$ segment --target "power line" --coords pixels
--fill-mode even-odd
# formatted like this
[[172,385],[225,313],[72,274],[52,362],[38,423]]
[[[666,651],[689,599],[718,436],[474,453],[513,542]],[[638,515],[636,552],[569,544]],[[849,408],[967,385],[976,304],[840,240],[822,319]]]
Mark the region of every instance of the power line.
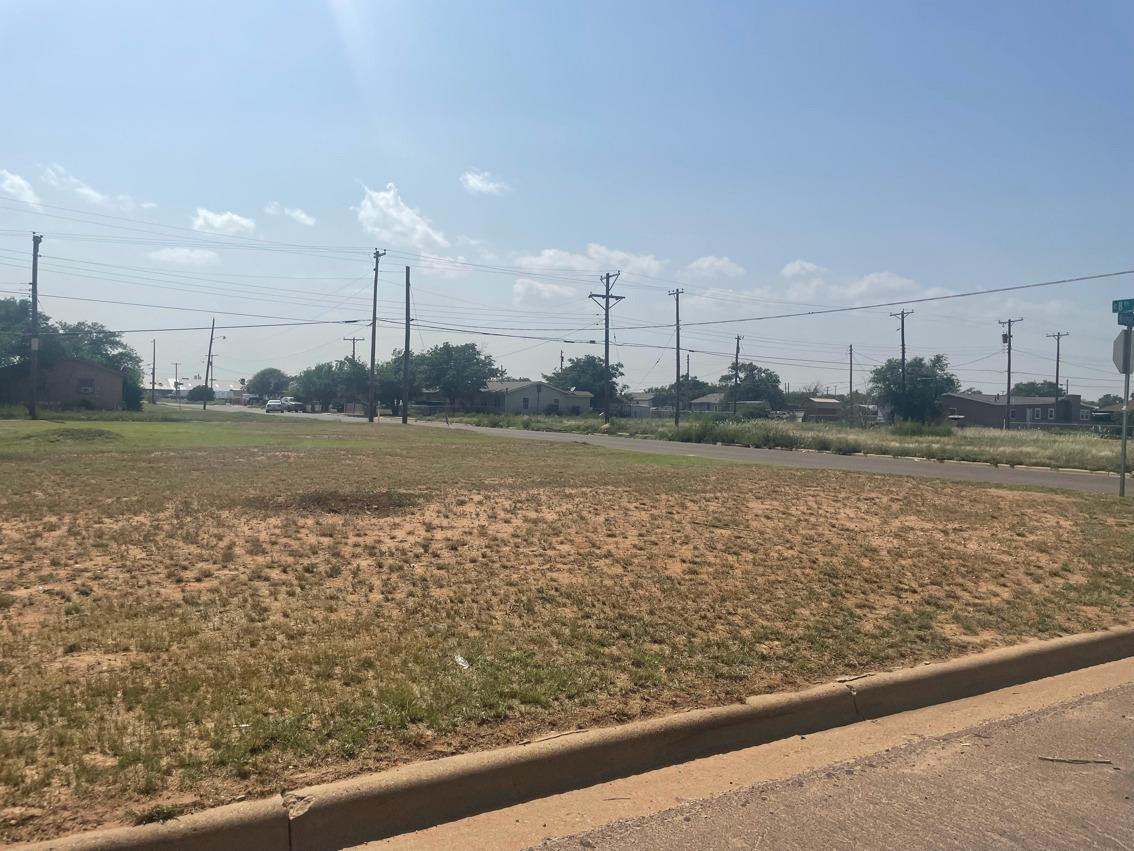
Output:
[[[1120,271],[1008,286],[950,294],[906,299],[877,303],[781,314],[729,319],[688,322],[686,326],[707,326],[803,317],[859,311],[972,297],[1080,282],[1105,279],[1134,274],[1134,269]],[[659,324],[642,326],[629,326],[628,331],[640,328],[662,328],[667,326]]]

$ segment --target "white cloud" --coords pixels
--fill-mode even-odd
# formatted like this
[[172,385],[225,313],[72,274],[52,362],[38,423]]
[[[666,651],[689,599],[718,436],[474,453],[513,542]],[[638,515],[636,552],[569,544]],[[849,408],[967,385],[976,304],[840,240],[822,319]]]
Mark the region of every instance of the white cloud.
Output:
[[41,202],[30,183],[22,177],[4,169],[0,169],[0,189],[6,194],[39,210]]
[[435,228],[427,217],[404,202],[395,184],[388,183],[385,191],[376,191],[364,186],[364,194],[357,211],[358,220],[364,229],[377,237],[381,242],[390,244],[394,247],[410,246],[422,252],[443,250],[450,246],[450,241],[442,232]]
[[219,262],[219,256],[211,250],[179,247],[169,247],[149,252],[146,257],[156,261],[183,265],[211,265]]
[[811,262],[800,259],[797,259],[785,265],[781,271],[782,276],[787,279],[813,277],[820,275],[828,270],[823,267]]
[[42,168],[42,178],[46,183],[54,188],[73,193],[88,203],[106,209],[124,212],[132,212],[138,209],[151,209],[157,206],[154,202],[139,202],[127,194],[110,195],[97,190],[87,183],[71,174],[62,166],[56,163]]
[[481,194],[498,195],[510,189],[509,185],[502,181],[494,180],[490,172],[472,169],[462,174],[460,180],[465,190],[471,194]]
[[291,218],[298,223],[307,226],[312,226],[316,224],[316,219],[312,216],[300,208],[285,207],[274,200],[264,207],[264,212],[271,216],[285,215]]
[[530,296],[546,301],[571,297],[576,294],[576,290],[572,287],[551,283],[540,282],[524,278],[518,278],[513,285],[513,300],[516,305],[523,302]]
[[608,248],[596,243],[589,243],[584,253],[571,252],[560,249],[545,249],[537,255],[518,256],[514,263],[527,271],[570,274],[620,270],[628,274],[657,275],[663,271],[667,262],[648,254],[637,254]]
[[906,295],[924,295],[921,288],[914,280],[886,271],[873,273],[851,280],[840,288],[847,297],[868,301],[872,301]]
[[252,234],[255,230],[255,222],[251,219],[244,217],[232,212],[217,213],[204,208],[197,208],[195,214],[192,218],[192,226],[194,230],[230,235]]
[[726,256],[705,255],[693,261],[687,266],[687,270],[695,275],[709,277],[738,277],[745,274],[744,268]]

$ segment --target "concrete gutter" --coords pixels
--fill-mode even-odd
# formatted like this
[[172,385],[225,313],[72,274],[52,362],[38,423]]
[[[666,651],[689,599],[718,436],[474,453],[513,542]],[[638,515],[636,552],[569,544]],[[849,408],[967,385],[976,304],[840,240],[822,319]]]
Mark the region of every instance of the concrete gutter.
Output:
[[730,706],[697,710],[619,726],[557,734],[516,746],[411,764],[375,774],[300,789],[272,799],[210,810],[160,825],[95,832],[23,847],[27,851],[49,849],[84,851],[119,849],[286,849],[290,851],[330,851],[443,823],[478,813],[708,756],[953,700],[1134,656],[1134,626],[1005,648],[906,670],[863,676],[794,693],[755,696]]

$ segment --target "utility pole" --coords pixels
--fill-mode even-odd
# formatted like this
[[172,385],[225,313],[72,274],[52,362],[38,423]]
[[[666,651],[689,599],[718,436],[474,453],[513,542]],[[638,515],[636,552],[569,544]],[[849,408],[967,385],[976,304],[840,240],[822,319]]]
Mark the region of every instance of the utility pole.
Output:
[[403,424],[408,424],[408,410],[411,386],[410,379],[410,325],[411,321],[410,310],[411,305],[410,286],[410,266],[406,265],[405,270],[405,334],[403,354],[403,383],[401,420]]
[[564,352],[562,349],[560,352],[560,371],[561,373],[564,368]]
[[343,338],[344,341],[348,341],[352,343],[352,352],[351,359],[356,361],[356,346],[357,342],[366,340],[365,338],[357,337],[349,337]]
[[733,381],[734,396],[732,402],[732,412],[734,416],[737,414],[738,407],[739,379],[739,364],[740,344],[743,336],[737,335],[736,340],[734,364],[734,383]]
[[690,378],[690,354],[688,351],[686,354],[686,363],[685,378],[688,385]]
[[156,337],[152,342],[151,379],[151,404],[156,404]]
[[39,249],[43,236],[33,232],[32,236],[33,242],[31,296],[30,368],[29,401],[29,418],[35,421],[38,417],[38,410],[39,348],[38,289],[38,267]]
[[179,409],[181,406],[181,394],[179,376],[179,368],[180,362],[173,362],[175,369],[175,375],[174,390]]
[[855,421],[855,408],[853,396],[854,390],[854,379],[853,374],[854,370],[853,353],[853,344],[848,346],[849,362],[849,369],[848,374],[849,382],[848,399],[850,419],[852,423]]
[[211,388],[209,379],[212,365],[212,353],[215,328],[215,318],[213,318],[211,323],[210,336],[204,384],[206,391],[202,399],[202,410],[207,410],[208,392]]
[[609,424],[610,416],[610,391],[611,377],[609,352],[610,344],[610,311],[612,306],[625,298],[624,296],[616,296],[611,293],[613,285],[620,275],[620,270],[613,273],[605,273],[600,279],[604,284],[604,293],[591,293],[587,296],[596,303],[603,302],[600,306],[604,313],[604,367],[603,410],[604,422]]
[[1005,326],[1007,330],[1002,335],[1002,342],[1007,345],[1007,377],[1006,400],[1004,424],[1004,429],[1009,431],[1011,416],[1012,363],[1012,325],[1024,320],[1021,318],[999,321],[998,322],[1001,326]]
[[891,313],[890,316],[900,318],[901,363],[901,383],[903,395],[905,393],[907,385],[906,362],[906,352],[905,321],[907,316],[912,315],[915,311],[903,309],[896,313]]
[[675,393],[674,424],[678,427],[680,420],[681,388],[681,358],[680,319],[680,296],[684,290],[675,289],[667,293],[675,298],[675,327],[676,331],[675,368]]
[[370,361],[368,385],[368,422],[373,423],[375,418],[376,344],[376,329],[379,262],[381,257],[385,255],[387,251],[375,249],[373,254],[374,260],[372,316],[371,329]]
[[1057,331],[1057,332],[1046,334],[1046,337],[1056,339],[1055,384],[1056,390],[1054,399],[1055,407],[1055,415],[1057,419],[1059,417],[1058,404],[1061,389],[1060,382],[1060,350],[1061,339],[1066,336],[1069,336],[1069,332]]

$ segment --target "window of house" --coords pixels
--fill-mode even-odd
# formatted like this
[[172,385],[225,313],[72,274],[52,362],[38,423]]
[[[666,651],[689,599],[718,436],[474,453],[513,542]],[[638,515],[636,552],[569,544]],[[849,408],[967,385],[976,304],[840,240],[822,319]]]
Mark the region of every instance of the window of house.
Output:
[[949,408],[949,415],[953,416],[957,416],[958,414],[958,409],[954,407],[950,407],[952,408]]
[[529,397],[522,397],[522,410],[529,410]]
[[1054,407],[1052,407],[1047,409],[1048,417],[1049,420],[1055,420],[1055,411]]
[[1080,414],[1080,420],[1086,421],[1090,419],[1090,410],[1081,409]]
[[1038,420],[1042,419],[1042,409],[1038,407],[1034,409],[1034,419]]
[[1017,413],[1016,409],[1010,409],[1009,414],[1010,419],[1016,419],[1017,415]]
[[86,395],[93,394],[95,390],[94,382],[94,378],[79,378],[77,384],[77,391],[79,394]]

